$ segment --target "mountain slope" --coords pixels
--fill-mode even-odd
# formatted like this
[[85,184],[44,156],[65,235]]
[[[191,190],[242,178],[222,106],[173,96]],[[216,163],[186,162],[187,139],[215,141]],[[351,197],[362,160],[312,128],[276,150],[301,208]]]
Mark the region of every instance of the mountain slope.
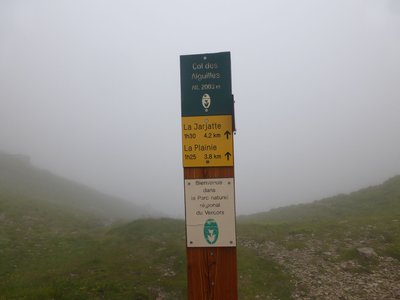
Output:
[[352,239],[367,239],[381,249],[381,253],[400,259],[400,176],[396,176],[379,185],[370,187],[345,195],[340,195],[306,204],[294,205],[271,210],[266,212],[245,216],[238,218],[242,234],[264,239],[284,240],[287,234],[293,236],[297,234],[317,236],[321,238]]
[[243,216],[239,218],[241,221],[258,222],[293,222],[339,220],[359,218],[387,218],[400,219],[400,175],[392,178],[379,185],[363,189],[346,195],[342,194],[337,196],[316,201],[312,203],[295,205],[274,209],[267,212],[259,213],[247,216]]
[[90,213],[110,219],[134,219],[140,217],[149,215],[151,213],[142,207],[115,197],[104,194],[81,184],[72,181],[53,174],[48,171],[39,169],[31,164],[28,157],[17,155],[12,155],[0,152],[0,195],[4,194],[11,195],[21,198],[35,199],[44,202],[52,203],[69,209],[73,209]]

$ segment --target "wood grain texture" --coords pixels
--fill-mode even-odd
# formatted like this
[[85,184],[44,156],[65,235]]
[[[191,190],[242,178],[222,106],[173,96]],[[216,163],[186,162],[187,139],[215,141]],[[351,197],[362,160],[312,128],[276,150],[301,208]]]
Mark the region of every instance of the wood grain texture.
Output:
[[[216,247],[194,248],[188,247],[187,252],[188,295],[188,300],[235,300],[238,298],[237,289],[237,258],[236,247]],[[194,168],[184,168],[184,179],[221,178],[234,178],[234,167],[211,167],[205,168],[198,167]]]
[[215,178],[234,178],[234,167],[209,167],[205,168],[201,167],[192,167],[188,168],[184,168],[184,179],[194,179]]

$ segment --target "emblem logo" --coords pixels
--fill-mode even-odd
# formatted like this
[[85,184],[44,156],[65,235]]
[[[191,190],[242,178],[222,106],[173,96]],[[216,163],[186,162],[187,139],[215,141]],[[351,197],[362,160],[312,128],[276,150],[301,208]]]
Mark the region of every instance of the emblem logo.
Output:
[[209,95],[208,94],[204,94],[202,97],[202,104],[205,109],[206,112],[208,112],[208,108],[210,107],[211,103],[211,99]]
[[219,234],[219,230],[217,222],[213,219],[209,219],[205,222],[204,227],[204,237],[208,244],[215,244],[218,239]]

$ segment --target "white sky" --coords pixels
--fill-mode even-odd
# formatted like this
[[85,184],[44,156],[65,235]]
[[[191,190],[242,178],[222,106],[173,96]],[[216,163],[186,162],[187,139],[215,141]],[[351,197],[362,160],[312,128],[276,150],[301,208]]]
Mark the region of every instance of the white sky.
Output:
[[288,204],[315,200],[379,183],[400,172],[400,0],[356,0],[196,1],[133,1],[1,0],[0,5],[0,150],[30,155],[36,165],[110,193],[156,208],[174,216],[183,216],[184,204],[181,151],[179,55],[231,51],[233,86],[236,103],[237,134],[235,139],[236,201],[238,214],[250,213]]

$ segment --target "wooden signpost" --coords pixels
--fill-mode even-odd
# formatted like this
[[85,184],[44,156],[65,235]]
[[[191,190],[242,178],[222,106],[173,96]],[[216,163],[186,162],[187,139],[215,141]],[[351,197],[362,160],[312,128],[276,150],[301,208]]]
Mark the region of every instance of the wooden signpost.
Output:
[[182,153],[184,172],[186,233],[187,251],[188,299],[193,300],[227,299],[232,300],[237,299],[237,276],[235,203],[234,156],[233,142],[234,124],[233,100],[231,84],[230,52],[209,54],[185,55],[180,57],[181,79],[182,133]]

